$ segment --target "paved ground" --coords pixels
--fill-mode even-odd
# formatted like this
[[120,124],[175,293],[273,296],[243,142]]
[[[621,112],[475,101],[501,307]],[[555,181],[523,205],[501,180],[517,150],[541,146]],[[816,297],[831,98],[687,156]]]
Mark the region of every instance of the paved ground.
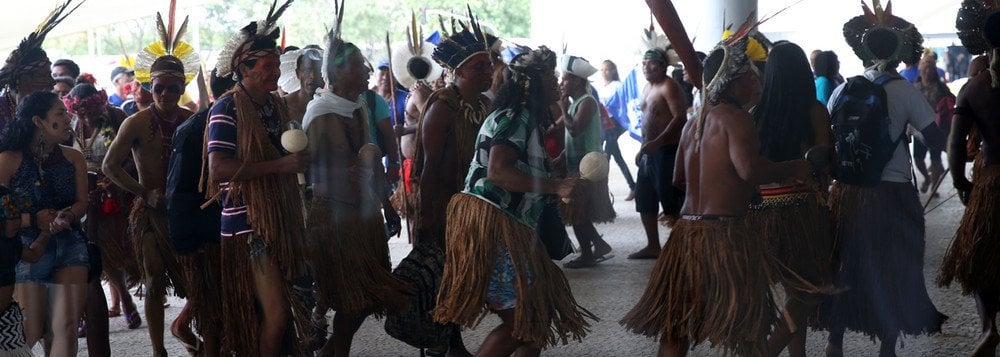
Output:
[[[644,288],[653,262],[624,260],[626,255],[642,247],[646,240],[632,202],[622,201],[629,190],[619,171],[613,167],[611,177],[612,193],[616,195],[615,207],[619,217],[614,224],[598,226],[598,230],[613,246],[617,256],[594,269],[565,271],[578,301],[601,318],[585,341],[549,349],[542,355],[559,356],[655,356],[657,341],[625,332],[617,322],[638,299]],[[931,337],[921,336],[903,338],[898,348],[899,356],[945,356],[968,355],[977,339],[979,327],[973,299],[960,295],[959,288],[941,289],[929,283],[930,296],[940,310],[950,316],[942,333]],[[963,209],[957,198],[951,198],[928,214],[925,265],[924,273],[928,282],[932,282],[937,273],[942,256],[956,229]],[[369,318],[356,336],[353,353],[359,356],[419,356],[418,351],[386,335],[381,322]],[[111,320],[111,343],[116,356],[145,356],[150,354],[146,325],[136,330],[126,330],[122,317]],[[861,334],[848,333],[845,339],[845,356],[875,356],[879,347]],[[499,320],[490,316],[477,329],[464,331],[466,344],[473,352]],[[822,355],[826,334],[821,331],[809,334],[807,345],[810,355]],[[405,237],[392,239],[390,243],[393,262],[397,263],[407,254],[409,247]],[[638,147],[635,141],[623,138],[621,142],[626,159],[630,161]],[[953,195],[949,179],[942,186],[941,198],[932,202],[930,208]],[[693,356],[714,356],[722,353],[703,345],[695,348]],[[166,337],[171,355],[185,355],[183,348],[172,338]],[[175,299],[167,310],[168,322],[180,311],[183,301]],[[666,240],[668,233],[664,228],[660,234],[661,242]],[[81,340],[81,356],[86,350],[85,341]]]

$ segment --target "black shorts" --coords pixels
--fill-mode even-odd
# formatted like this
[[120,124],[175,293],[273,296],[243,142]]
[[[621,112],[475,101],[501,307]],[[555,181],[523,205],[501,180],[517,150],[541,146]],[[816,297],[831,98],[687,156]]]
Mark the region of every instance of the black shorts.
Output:
[[671,215],[678,215],[685,199],[685,192],[673,186],[673,177],[675,160],[678,148],[677,144],[660,147],[653,155],[643,155],[640,159],[636,182],[635,194],[636,212],[657,214],[662,206],[664,213]]
[[0,287],[13,285],[16,281],[16,267],[21,257],[22,247],[21,242],[19,238],[6,238],[0,237]]

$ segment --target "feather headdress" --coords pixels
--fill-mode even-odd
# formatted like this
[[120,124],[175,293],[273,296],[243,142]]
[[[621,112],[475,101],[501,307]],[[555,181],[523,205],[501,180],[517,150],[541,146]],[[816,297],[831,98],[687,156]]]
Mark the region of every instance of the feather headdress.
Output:
[[[758,71],[747,54],[747,49],[749,42],[749,36],[761,22],[754,22],[755,13],[751,13],[743,24],[730,36],[722,40],[708,55],[704,62],[703,83],[705,83],[704,96],[706,103],[714,105],[718,104],[724,100],[727,91],[734,82],[745,73]],[[700,149],[704,123],[707,114],[707,110],[702,110],[695,124],[695,131],[696,151]]]
[[989,71],[992,76],[992,88],[1000,88],[1000,34],[995,33],[987,33],[987,25],[993,28],[1000,24],[1000,4],[995,0],[964,0],[957,14],[956,23],[957,34],[963,44],[971,54],[976,55],[991,52]]
[[434,60],[450,70],[455,70],[473,56],[482,53],[488,54],[492,52],[497,53],[501,51],[501,43],[497,37],[483,31],[477,19],[472,12],[471,7],[467,5],[467,9],[469,18],[468,23],[451,19],[451,32],[442,39],[433,53]]
[[49,65],[47,55],[41,47],[46,36],[67,17],[83,4],[85,0],[71,7],[73,0],[67,0],[62,4],[56,7],[41,23],[35,30],[22,40],[15,50],[8,57],[4,65],[0,70],[0,88],[14,89],[18,86],[18,81],[24,75],[44,67],[47,71]]
[[425,81],[432,82],[442,75],[443,68],[430,58],[436,48],[434,44],[425,41],[422,30],[417,21],[414,13],[411,13],[411,23],[406,32],[407,38],[404,48],[397,48],[392,51],[392,71],[395,78],[404,87],[408,88],[418,81]]
[[280,55],[280,70],[281,74],[278,81],[279,87],[286,93],[291,93],[301,89],[301,82],[297,76],[297,73],[300,57],[305,56],[308,60],[322,62],[322,51],[317,47],[308,47],[289,51]]
[[278,0],[274,0],[265,19],[252,22],[241,29],[228,40],[219,55],[216,67],[218,76],[222,77],[231,75],[236,76],[236,70],[238,65],[249,60],[257,59],[269,53],[277,54],[277,41],[280,36],[280,30],[276,22],[294,0],[285,0],[282,6],[278,7]]
[[334,1],[335,9],[335,18],[334,25],[328,32],[326,38],[326,54],[323,60],[322,75],[325,82],[330,89],[336,80],[330,70],[333,67],[338,67],[343,65],[351,55],[361,50],[352,43],[344,41],[341,36],[342,24],[344,16],[345,6],[344,0]]
[[135,72],[136,80],[143,84],[149,84],[153,78],[161,76],[174,76],[184,80],[185,85],[195,77],[200,66],[200,58],[194,48],[180,39],[186,32],[189,18],[185,17],[180,27],[175,30],[176,8],[176,0],[171,0],[166,23],[158,11],[156,15],[156,20],[158,40],[147,46],[140,51],[136,58]]
[[677,67],[681,65],[681,60],[668,39],[665,34],[658,34],[655,29],[653,22],[651,20],[649,27],[643,29],[642,42],[647,51],[645,57],[649,57],[654,55],[660,58],[668,65]]
[[[913,24],[892,14],[892,6],[890,0],[883,9],[880,0],[873,0],[872,7],[863,2],[863,14],[850,19],[843,27],[843,34],[848,45],[854,50],[855,54],[871,68],[882,71],[889,70],[892,64],[898,62],[914,62],[919,60],[923,49],[922,45],[923,41],[922,36]],[[891,36],[895,38],[895,48],[884,47],[891,44],[883,40]]]

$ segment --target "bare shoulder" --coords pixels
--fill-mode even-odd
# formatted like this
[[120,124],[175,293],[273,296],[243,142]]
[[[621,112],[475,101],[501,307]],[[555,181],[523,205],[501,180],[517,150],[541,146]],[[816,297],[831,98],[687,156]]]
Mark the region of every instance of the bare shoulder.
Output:
[[9,168],[11,172],[16,169],[20,164],[22,157],[22,153],[18,151],[4,151],[0,153],[0,172],[7,172]]
[[68,146],[63,145],[59,145],[60,149],[61,149],[64,156],[71,162],[78,166],[81,165],[86,165],[85,157],[80,151],[75,148]]

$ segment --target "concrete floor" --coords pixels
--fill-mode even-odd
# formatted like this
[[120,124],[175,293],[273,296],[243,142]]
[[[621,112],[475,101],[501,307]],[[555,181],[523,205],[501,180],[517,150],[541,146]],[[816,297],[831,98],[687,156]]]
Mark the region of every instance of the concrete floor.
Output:
[[[629,190],[619,171],[613,165],[610,182],[618,218],[615,223],[596,227],[614,248],[616,257],[592,269],[564,270],[579,303],[600,317],[586,340],[552,348],[542,353],[549,356],[654,356],[657,349],[657,341],[626,332],[617,322],[635,303],[643,291],[654,261],[633,261],[625,259],[628,254],[641,248],[646,241],[633,203],[623,201]],[[948,179],[941,187],[941,198],[931,202],[930,209],[943,201],[942,205],[927,214],[927,229],[925,267],[924,273],[931,298],[942,312],[950,316],[941,333],[933,336],[910,336],[901,339],[898,350],[899,356],[947,356],[968,355],[976,342],[980,329],[973,298],[961,295],[957,286],[947,289],[937,288],[933,283],[943,255],[960,221],[963,209],[957,198],[949,198],[955,193]],[[418,351],[388,336],[380,320],[368,319],[355,337],[352,356],[420,356]],[[146,356],[151,354],[145,323],[138,330],[126,330],[123,318],[112,318],[111,343],[115,356]],[[849,332],[845,338],[845,356],[876,356],[879,346],[863,335]],[[473,351],[479,346],[487,333],[498,324],[498,319],[490,315],[478,327],[464,332],[466,346]],[[825,346],[826,332],[810,332],[807,345],[809,355],[822,355]],[[409,252],[406,236],[389,241],[394,265]],[[627,161],[631,162],[638,147],[635,141],[623,137],[620,142]],[[719,356],[722,352],[701,344],[690,353],[695,356]],[[174,298],[166,311],[168,323],[176,316],[184,302]],[[170,355],[187,355],[180,344],[168,336],[166,340]],[[663,227],[660,234],[663,243],[669,231]],[[84,356],[86,349],[85,342],[81,339],[80,353]],[[921,194],[921,202],[927,199]]]

